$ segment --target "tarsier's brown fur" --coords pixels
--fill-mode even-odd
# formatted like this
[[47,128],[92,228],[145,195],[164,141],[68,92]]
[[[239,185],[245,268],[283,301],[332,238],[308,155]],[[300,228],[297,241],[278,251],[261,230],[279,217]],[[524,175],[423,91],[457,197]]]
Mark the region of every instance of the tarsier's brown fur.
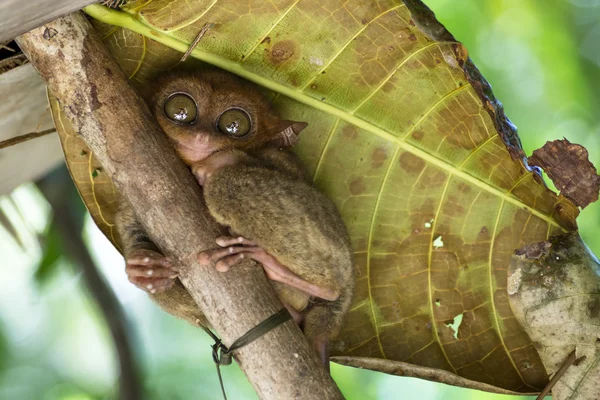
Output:
[[[345,227],[333,203],[315,188],[298,159],[289,151],[281,148],[280,132],[298,124],[279,119],[263,96],[252,86],[226,73],[211,70],[179,73],[164,77],[155,87],[155,91],[148,101],[159,123],[184,161],[194,170],[217,152],[227,152],[235,158],[234,164],[217,168],[203,184],[205,201],[212,216],[236,234],[251,240],[304,280],[334,291],[340,296],[332,301],[317,299],[302,290],[274,281],[272,285],[283,303],[304,315],[303,328],[306,335],[312,342],[327,340],[338,334],[343,318],[349,307],[354,287],[355,274],[350,243]],[[162,259],[159,251],[146,234],[127,203],[122,202],[116,223],[122,238],[125,259],[137,251],[151,259],[149,265],[160,269]],[[177,278],[165,288],[154,288],[152,298],[168,312],[196,324],[207,323],[193,300]],[[198,106],[198,121],[192,125],[174,124],[163,112],[164,100],[174,92],[184,92],[192,97]],[[222,111],[231,107],[243,108],[251,118],[252,130],[243,138],[232,138],[218,131],[214,122]],[[137,285],[149,283],[151,278],[138,278]]]

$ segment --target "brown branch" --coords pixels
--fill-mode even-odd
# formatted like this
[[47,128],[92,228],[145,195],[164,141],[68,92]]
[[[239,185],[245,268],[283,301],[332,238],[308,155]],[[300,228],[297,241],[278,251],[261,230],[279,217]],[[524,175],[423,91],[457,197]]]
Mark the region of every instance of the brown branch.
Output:
[[180,62],[185,62],[190,55],[194,49],[199,43],[202,38],[206,33],[209,30],[213,27],[214,27],[214,23],[206,23],[202,28],[191,44],[188,49],[184,54],[181,59]]
[[[214,246],[214,241],[220,231],[208,214],[197,183],[170,146],[165,136],[155,122],[148,108],[131,86],[81,13],[59,19],[20,37],[18,43],[60,102],[74,127],[99,159],[119,190],[130,202],[149,234],[166,254],[179,263],[181,280],[227,346],[282,307],[261,269],[250,262],[223,274],[213,268],[200,266],[196,258],[197,252]],[[260,397],[264,399],[341,399],[342,395],[322,366],[300,330],[292,321],[287,321],[257,340],[237,351],[236,358]]]
[[83,278],[91,295],[97,303],[110,331],[116,351],[120,373],[120,400],[137,400],[142,399],[142,389],[136,360],[127,327],[127,319],[120,304],[111,289],[97,269],[82,238],[82,225],[75,216],[74,212],[80,204],[73,204],[81,201],[65,167],[58,169],[36,183],[38,187],[52,207],[53,213],[53,221],[61,238],[67,256],[81,268]]
[[568,369],[570,367],[574,364],[577,364],[586,357],[584,356],[578,359],[577,360],[576,354],[576,350],[573,350],[566,359],[561,366],[548,383],[540,393],[536,399],[537,400],[543,400],[545,396],[547,396],[556,384],[564,375]]
[[14,137],[0,142],[0,149],[12,146],[17,144],[44,136],[48,134],[56,132],[56,128],[52,128],[43,131],[30,133]]

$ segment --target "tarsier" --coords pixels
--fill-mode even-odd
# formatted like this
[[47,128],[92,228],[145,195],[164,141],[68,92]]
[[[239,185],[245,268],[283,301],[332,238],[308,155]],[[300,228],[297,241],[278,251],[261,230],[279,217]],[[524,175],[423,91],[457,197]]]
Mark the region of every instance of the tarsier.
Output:
[[[211,70],[180,72],[163,77],[153,88],[154,92],[147,100],[158,122],[183,160],[188,165],[203,188],[203,194],[210,213],[217,222],[227,227],[232,236],[218,238],[214,249],[201,252],[197,257],[202,265],[213,265],[223,273],[247,257],[260,263],[280,299],[288,309],[328,367],[328,341],[338,334],[343,318],[349,307],[354,287],[355,274],[351,246],[345,227],[333,203],[312,185],[310,178],[294,155],[284,148],[293,144],[306,123],[282,120],[275,114],[269,102],[251,85],[223,72]],[[196,324],[206,324],[206,320],[191,297],[177,278],[177,269],[152,242],[126,202],[122,202],[117,218],[117,227],[122,238],[127,273],[131,282],[150,293],[151,297],[168,312]]]

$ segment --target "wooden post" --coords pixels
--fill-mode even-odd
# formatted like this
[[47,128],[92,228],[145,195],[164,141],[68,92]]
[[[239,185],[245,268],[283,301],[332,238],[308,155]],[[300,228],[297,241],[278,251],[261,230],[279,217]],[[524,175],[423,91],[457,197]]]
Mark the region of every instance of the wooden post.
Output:
[[0,43],[10,40],[21,34],[59,17],[76,11],[90,4],[97,2],[97,0],[2,0],[0,3],[0,13],[2,26],[0,32]]

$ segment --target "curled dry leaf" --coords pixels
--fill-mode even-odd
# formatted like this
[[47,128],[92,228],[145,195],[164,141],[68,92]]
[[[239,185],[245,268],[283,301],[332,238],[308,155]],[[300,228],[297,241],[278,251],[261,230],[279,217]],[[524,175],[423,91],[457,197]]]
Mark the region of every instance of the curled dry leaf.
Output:
[[600,391],[600,263],[576,234],[572,233],[551,238],[547,241],[527,245],[514,253],[509,271],[508,288],[510,296],[510,304],[517,318],[532,339],[549,373],[555,373],[575,348],[577,358],[586,357],[568,369],[552,390],[554,400],[596,400]]
[[529,160],[529,164],[543,168],[562,195],[569,199],[578,206],[584,208],[591,203],[597,201],[600,188],[600,179],[594,166],[588,159],[588,152],[582,145],[571,143],[566,139],[547,142],[542,148],[535,150]]
[[[538,175],[526,167],[518,135],[465,50],[419,0],[392,0],[329,2],[318,0],[259,2],[241,12],[239,0],[157,0],[127,4],[122,12],[95,5],[86,10],[94,17],[117,26],[96,25],[114,56],[139,89],[151,89],[154,75],[175,66],[206,23],[214,24],[191,53],[189,62],[207,62],[261,85],[283,118],[310,122],[295,150],[306,164],[317,186],[336,203],[349,228],[359,273],[354,303],[338,341],[332,345],[334,355],[398,361],[445,370],[469,380],[521,392],[537,392],[548,382],[547,373],[533,345],[512,314],[506,289],[506,272],[514,249],[545,239],[550,235],[576,229],[577,208],[568,200],[558,197],[545,187]],[[75,140],[76,134],[66,129],[61,134],[71,172],[96,222],[110,235],[116,194],[93,159]],[[364,367],[377,368],[372,362]]]

